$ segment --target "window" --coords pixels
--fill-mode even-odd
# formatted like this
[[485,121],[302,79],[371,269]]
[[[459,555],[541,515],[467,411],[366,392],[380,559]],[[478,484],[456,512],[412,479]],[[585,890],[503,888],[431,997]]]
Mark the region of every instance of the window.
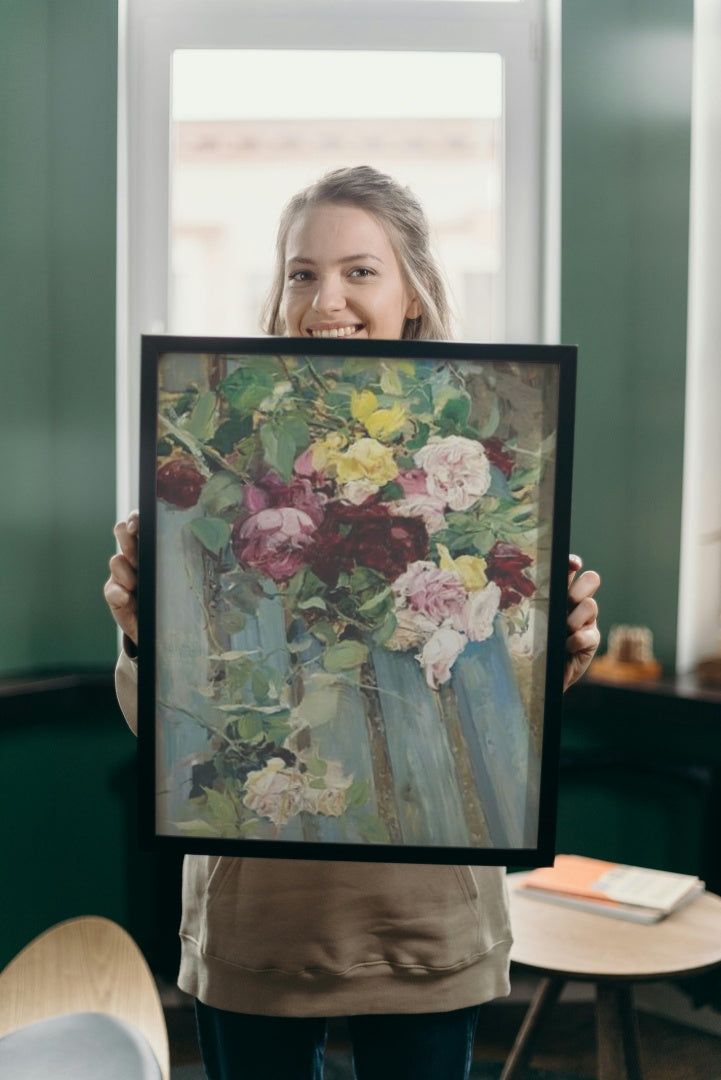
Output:
[[363,0],[304,0],[303,6],[283,0],[126,0],[120,6],[118,353],[119,510],[124,513],[135,500],[139,337],[144,332],[259,333],[257,316],[268,286],[274,231],[280,209],[297,189],[329,169],[366,160],[411,185],[425,204],[458,315],[458,336],[468,339],[519,341],[556,340],[556,282],[557,242],[553,228],[544,230],[544,178],[554,159],[544,155],[542,132],[549,134],[546,58],[551,52],[554,0]]

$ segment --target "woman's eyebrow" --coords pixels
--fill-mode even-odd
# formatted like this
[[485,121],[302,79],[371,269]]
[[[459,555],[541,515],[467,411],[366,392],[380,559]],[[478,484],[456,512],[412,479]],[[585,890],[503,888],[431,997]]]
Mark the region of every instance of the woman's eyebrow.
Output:
[[[370,260],[383,264],[383,260],[378,256],[371,253],[359,253],[342,257],[338,261],[341,263],[345,263]],[[287,261],[287,265],[293,264],[312,265],[316,265],[315,260],[303,256],[298,255],[288,257]]]

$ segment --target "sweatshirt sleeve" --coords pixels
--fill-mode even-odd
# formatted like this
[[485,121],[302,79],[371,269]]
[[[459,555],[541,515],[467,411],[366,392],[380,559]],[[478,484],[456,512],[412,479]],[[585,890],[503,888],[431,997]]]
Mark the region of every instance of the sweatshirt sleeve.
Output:
[[133,732],[137,735],[137,695],[138,673],[137,660],[133,658],[123,649],[118,659],[115,671],[115,683],[117,699],[126,721]]

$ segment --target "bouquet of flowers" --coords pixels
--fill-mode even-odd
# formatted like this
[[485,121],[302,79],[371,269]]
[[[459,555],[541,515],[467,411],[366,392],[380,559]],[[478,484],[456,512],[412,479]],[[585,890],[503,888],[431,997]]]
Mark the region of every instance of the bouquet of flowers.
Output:
[[[214,586],[206,592],[207,635],[214,648],[209,692],[223,720],[207,724],[210,751],[194,764],[191,797],[202,817],[177,824],[181,830],[209,835],[256,835],[262,819],[279,828],[300,814],[337,817],[362,809],[369,799],[369,781],[346,773],[342,761],[324,759],[314,746],[302,705],[310,676],[354,681],[373,692],[373,651],[408,652],[416,659],[431,694],[450,682],[456,662],[470,644],[488,639],[501,619],[508,634],[522,634],[528,626],[528,604],[538,585],[533,576],[538,537],[537,498],[543,455],[525,449],[506,419],[502,392],[479,363],[262,355],[249,359],[215,358],[207,382],[160,395],[157,496],[171,510],[192,510],[184,526],[204,557]],[[282,610],[286,657],[280,665],[244,639],[248,621],[261,618],[269,601]]]

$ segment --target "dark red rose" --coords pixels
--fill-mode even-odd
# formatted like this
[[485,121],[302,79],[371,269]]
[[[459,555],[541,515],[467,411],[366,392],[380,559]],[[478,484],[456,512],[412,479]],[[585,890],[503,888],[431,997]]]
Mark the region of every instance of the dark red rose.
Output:
[[532,564],[533,559],[514,545],[499,540],[495,542],[487,556],[486,575],[488,579],[496,583],[501,591],[500,609],[506,609],[520,602],[522,598],[531,596],[536,588],[535,583],[525,575],[524,570]]
[[157,496],[166,502],[179,508],[185,509],[196,505],[206,480],[191,461],[184,459],[175,459],[166,463],[159,468],[157,474]]
[[359,506],[335,503],[329,507],[323,524],[316,534],[309,560],[314,573],[328,585],[336,585],[340,572],[350,572],[356,566],[375,570],[391,581],[404,572],[410,563],[425,558],[428,551],[428,535],[423,519],[391,515],[387,507],[381,504],[366,503]]
[[490,464],[498,469],[507,480],[510,475],[515,464],[513,457],[506,448],[504,443],[500,438],[493,437],[482,440],[483,447],[489,460]]
[[327,498],[323,493],[315,490],[307,478],[293,477],[288,485],[275,473],[269,472],[253,484],[247,486],[244,491],[243,501],[245,507],[253,513],[269,508],[291,507],[306,513],[316,526],[323,520],[324,508]]

